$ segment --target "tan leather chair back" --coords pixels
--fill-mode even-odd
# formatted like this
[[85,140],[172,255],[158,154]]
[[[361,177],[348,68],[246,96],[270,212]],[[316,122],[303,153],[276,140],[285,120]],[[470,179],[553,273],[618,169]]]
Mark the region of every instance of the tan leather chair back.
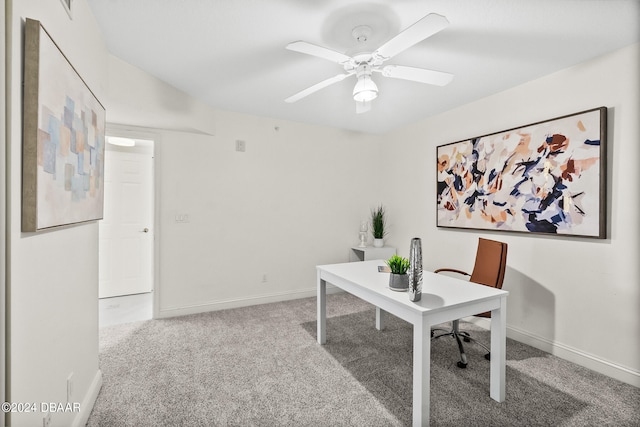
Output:
[[469,281],[501,289],[503,284],[506,268],[507,249],[508,245],[504,243],[487,239],[479,238],[474,268]]

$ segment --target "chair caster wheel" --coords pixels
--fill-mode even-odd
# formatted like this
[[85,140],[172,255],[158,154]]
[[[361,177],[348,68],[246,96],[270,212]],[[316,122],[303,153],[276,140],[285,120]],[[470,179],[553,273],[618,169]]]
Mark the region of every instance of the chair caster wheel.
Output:
[[484,354],[486,355],[484,356],[486,360],[491,360],[491,355],[490,353],[486,353],[488,354]]
[[464,336],[463,341],[468,343],[472,341],[471,340],[469,337],[465,337]]
[[467,363],[464,363],[460,361],[458,361],[457,364],[458,367],[462,369],[465,369],[467,367]]

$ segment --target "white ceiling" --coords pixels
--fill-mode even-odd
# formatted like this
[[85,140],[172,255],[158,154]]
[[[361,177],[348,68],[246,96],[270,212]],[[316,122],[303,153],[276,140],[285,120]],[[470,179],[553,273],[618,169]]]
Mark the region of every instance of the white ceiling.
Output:
[[[403,0],[383,1],[317,0],[88,0],[112,54],[138,67],[215,108],[366,132],[381,133],[470,102],[640,41],[640,0]],[[393,58],[389,63],[446,71],[455,74],[453,82],[443,88],[373,74],[380,91],[369,112],[356,115],[352,94],[355,78],[351,77],[292,104],[285,103],[284,98],[343,71],[339,64],[284,49],[289,42],[303,40],[351,55],[362,50],[350,34],[356,25],[369,25],[375,31],[363,49],[372,51],[429,12],[446,16],[450,23],[447,28]]]

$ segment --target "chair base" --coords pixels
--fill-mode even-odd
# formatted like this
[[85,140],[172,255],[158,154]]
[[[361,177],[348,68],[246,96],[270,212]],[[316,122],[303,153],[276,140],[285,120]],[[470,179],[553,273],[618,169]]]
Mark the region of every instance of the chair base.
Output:
[[[484,356],[486,360],[490,360],[490,349],[482,343],[470,336],[468,332],[459,330],[459,320],[453,321],[451,330],[449,330],[438,328],[431,329],[431,341],[445,336],[450,336],[456,339],[460,354],[460,361],[457,362],[457,366],[462,369],[466,368],[468,364],[466,355],[462,341],[463,342],[474,342],[488,352]],[[443,331],[443,333],[436,335],[434,331]]]

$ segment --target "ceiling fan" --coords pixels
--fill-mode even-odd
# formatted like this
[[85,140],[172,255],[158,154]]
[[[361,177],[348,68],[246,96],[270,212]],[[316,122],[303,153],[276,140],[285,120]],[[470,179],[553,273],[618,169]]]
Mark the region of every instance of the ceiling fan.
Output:
[[[372,72],[380,72],[382,76],[441,86],[448,84],[453,78],[452,74],[444,72],[399,65],[383,65],[384,62],[414,45],[444,29],[449,23],[445,16],[432,13],[425,16],[385,43],[372,53],[365,52],[357,54],[351,57],[337,51],[302,41],[297,41],[287,44],[286,49],[303,53],[336,62],[344,67],[345,72],[320,82],[285,99],[286,103],[293,103],[332,84],[339,82],[355,74],[358,79],[353,91],[357,114],[371,110],[371,101],[378,96],[378,87],[372,79]],[[352,35],[360,42],[365,42],[371,34],[372,29],[368,26],[362,25],[353,29]]]

